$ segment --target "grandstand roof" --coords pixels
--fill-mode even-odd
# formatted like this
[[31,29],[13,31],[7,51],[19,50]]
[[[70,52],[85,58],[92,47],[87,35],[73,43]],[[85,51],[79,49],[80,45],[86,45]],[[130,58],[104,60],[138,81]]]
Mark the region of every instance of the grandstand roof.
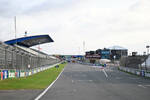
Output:
[[128,50],[126,48],[119,46],[111,46],[113,47],[109,47],[108,49],[113,50]]
[[52,38],[48,35],[37,35],[35,36],[31,36],[19,38],[11,40],[5,41],[6,44],[13,45],[15,44],[26,47],[30,47],[41,44],[50,42],[54,42]]

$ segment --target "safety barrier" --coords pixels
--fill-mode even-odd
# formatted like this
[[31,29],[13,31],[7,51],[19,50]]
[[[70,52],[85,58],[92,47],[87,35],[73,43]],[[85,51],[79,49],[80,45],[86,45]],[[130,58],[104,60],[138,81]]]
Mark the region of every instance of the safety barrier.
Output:
[[60,59],[57,58],[50,55],[45,54],[40,51],[33,49],[25,48],[15,45],[17,46],[11,46],[4,43],[1,43],[0,41],[0,69],[30,69],[28,68],[33,69],[36,67],[40,67],[42,66],[54,64],[60,62]]
[[3,80],[9,78],[15,78],[26,77],[37,73],[48,69],[56,66],[57,65],[61,64],[62,62],[48,66],[41,67],[33,69],[23,70],[8,69],[0,69],[0,79]]
[[120,70],[134,74],[139,76],[146,77],[150,77],[150,73],[145,71],[146,70],[134,69],[126,67],[119,67],[119,71]]

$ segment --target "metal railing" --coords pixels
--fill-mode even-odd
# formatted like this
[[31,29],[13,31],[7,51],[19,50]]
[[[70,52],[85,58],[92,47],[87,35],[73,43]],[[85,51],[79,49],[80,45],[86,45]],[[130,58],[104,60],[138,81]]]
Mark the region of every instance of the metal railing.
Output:
[[50,57],[51,56],[45,55],[43,56],[35,55],[27,51],[21,49],[15,46],[10,46],[5,44],[1,42],[0,43],[0,69],[32,69],[38,67],[49,65],[55,64],[55,63],[59,62],[59,59],[55,59]]

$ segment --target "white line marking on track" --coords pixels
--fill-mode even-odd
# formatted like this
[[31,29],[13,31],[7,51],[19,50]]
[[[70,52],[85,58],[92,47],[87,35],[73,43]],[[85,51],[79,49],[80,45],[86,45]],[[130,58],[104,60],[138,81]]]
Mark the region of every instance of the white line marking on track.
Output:
[[38,100],[49,90],[58,79],[61,75],[63,72],[65,68],[64,68],[57,78],[56,79],[56,80],[51,83],[41,94],[37,96],[34,100]]
[[74,80],[72,80],[72,83],[74,83]]
[[73,92],[76,92],[78,90],[74,89],[73,88]]
[[144,85],[146,86],[150,86],[150,85]]
[[108,76],[105,70],[103,69],[102,69],[106,77],[108,77]]
[[142,85],[138,85],[139,87],[146,88],[146,87]]

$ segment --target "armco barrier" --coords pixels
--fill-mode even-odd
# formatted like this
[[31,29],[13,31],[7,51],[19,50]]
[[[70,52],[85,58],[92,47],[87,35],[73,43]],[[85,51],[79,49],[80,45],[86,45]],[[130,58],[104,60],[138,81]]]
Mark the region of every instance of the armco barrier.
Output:
[[37,72],[40,72],[40,70],[41,69],[37,68]]
[[3,80],[3,73],[0,69],[0,79]]
[[136,75],[140,75],[140,71],[136,71]]
[[142,77],[145,77],[145,71],[143,70],[142,69],[140,73]]
[[20,70],[16,70],[16,77],[19,78],[20,76]]
[[15,76],[15,70],[9,70],[9,78],[14,78]]
[[25,76],[29,76],[29,70],[25,70],[25,74],[26,72]]
[[29,76],[32,75],[32,71],[30,69],[29,72]]
[[41,67],[33,69],[27,70],[20,70],[8,69],[10,70],[6,69],[0,69],[0,79],[3,80],[9,78],[16,78],[14,77],[18,78],[21,77],[25,77],[38,73],[38,72],[46,70],[52,67],[54,67],[59,64],[60,64],[62,63],[58,63],[50,66]]
[[32,74],[31,72],[32,76],[34,73],[34,69],[32,69]]
[[1,79],[1,69],[0,71],[0,81]]
[[144,77],[150,77],[150,73],[146,73],[145,70],[141,70],[128,68],[124,67],[119,67],[120,70],[127,72],[129,72],[136,75]]
[[146,78],[147,77],[150,77],[150,73],[145,73]]
[[25,72],[26,71],[22,70],[20,72],[20,77],[25,77]]
[[34,70],[34,74],[38,73],[37,72],[35,68]]
[[1,80],[3,80],[3,72],[1,70]]
[[8,77],[8,70],[3,70],[3,79],[7,79]]

